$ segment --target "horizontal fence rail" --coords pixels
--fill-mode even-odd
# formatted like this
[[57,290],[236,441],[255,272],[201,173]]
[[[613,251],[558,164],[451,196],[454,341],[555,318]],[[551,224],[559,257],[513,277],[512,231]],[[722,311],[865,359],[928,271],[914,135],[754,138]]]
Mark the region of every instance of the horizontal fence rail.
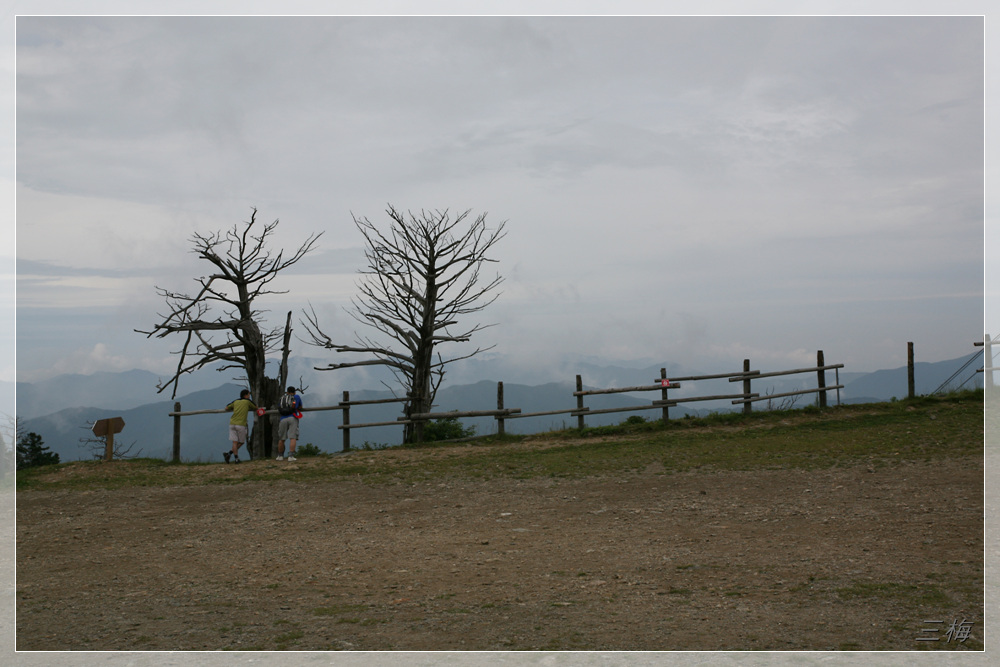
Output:
[[[844,364],[825,365],[822,351],[818,351],[816,366],[782,371],[766,372],[751,370],[749,360],[744,360],[744,369],[738,372],[669,378],[663,368],[655,384],[615,388],[583,389],[582,376],[576,375],[576,390],[571,393],[576,400],[576,406],[563,409],[531,412],[523,412],[521,408],[509,408],[504,405],[503,382],[498,382],[496,410],[486,410],[418,413],[388,421],[351,423],[351,407],[406,402],[408,398],[393,398],[351,401],[349,391],[343,391],[343,400],[336,405],[327,406],[303,407],[301,412],[341,410],[343,421],[337,428],[342,431],[342,452],[351,451],[350,433],[353,429],[387,426],[398,426],[437,419],[492,417],[496,420],[498,435],[505,434],[505,420],[565,414],[577,417],[578,428],[584,429],[586,416],[652,410],[660,410],[664,424],[669,421],[669,408],[687,402],[730,400],[735,405],[743,404],[744,413],[750,413],[752,403],[764,400],[817,393],[820,407],[827,406],[827,392],[836,391],[838,406],[840,402],[839,370]],[[817,384],[815,388],[765,395],[752,391],[752,382],[767,378],[798,374],[817,373]],[[732,382],[743,382],[742,393],[671,397],[668,392],[682,388],[681,382],[695,382],[725,379]],[[648,404],[597,409],[584,404],[585,397],[639,392],[660,392],[659,397]],[[174,462],[180,461],[180,426],[182,417],[226,413],[225,409],[209,409],[182,411],[179,403],[175,403],[174,410],[167,414],[174,418]],[[837,380],[834,385],[826,386],[825,373],[831,370],[837,372]],[[266,409],[264,415],[277,415],[278,409]]]
[[[653,405],[674,406],[679,403],[704,401],[713,400],[720,400],[737,399],[752,400],[760,394],[755,393],[750,394],[731,394],[708,396],[703,396],[654,401]],[[734,404],[740,401],[734,400]],[[807,390],[811,392],[817,390]]]
[[[224,409],[207,409],[203,410],[183,411],[176,411],[168,413],[168,416],[178,417],[206,414],[221,414],[231,412]],[[300,409],[301,412],[320,411],[346,410],[346,406],[339,404],[334,406],[304,407]],[[279,414],[279,410],[275,409],[267,409],[262,415],[274,415]]]
[[[575,408],[569,408],[569,409],[524,413],[512,414],[505,418],[512,419],[525,418],[543,416],[547,416],[563,414],[573,414],[579,411]],[[584,411],[589,411],[589,408],[584,408]]]
[[[519,408],[511,409],[479,411],[424,413],[416,413],[410,415],[410,420],[417,421],[421,420],[444,419],[466,417],[481,417],[488,416],[499,417],[522,412]],[[402,417],[396,421],[406,421],[407,417]]]
[[[619,388],[600,389],[577,391],[572,394],[576,396],[598,395],[620,393],[632,393],[644,391],[662,390],[664,386],[660,384],[655,385]],[[669,388],[678,388],[681,386],[671,384]]]

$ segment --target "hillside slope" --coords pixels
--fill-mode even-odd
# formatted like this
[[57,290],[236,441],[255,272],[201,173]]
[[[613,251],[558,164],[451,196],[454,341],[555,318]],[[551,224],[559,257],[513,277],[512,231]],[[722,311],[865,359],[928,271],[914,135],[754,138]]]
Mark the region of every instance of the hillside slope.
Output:
[[[984,590],[982,398],[968,396],[725,419],[681,420],[667,429],[638,425],[467,444],[403,448],[300,459],[297,463],[258,461],[234,465],[172,465],[149,461],[69,463],[18,475],[16,634],[18,650],[630,650],[983,650]],[[927,619],[963,619],[969,636],[923,644]]]

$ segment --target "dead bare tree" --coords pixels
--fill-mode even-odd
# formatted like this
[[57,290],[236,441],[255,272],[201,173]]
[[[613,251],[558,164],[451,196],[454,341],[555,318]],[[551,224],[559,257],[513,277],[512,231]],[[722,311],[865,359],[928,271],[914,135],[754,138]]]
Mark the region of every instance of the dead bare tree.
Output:
[[[500,276],[480,282],[482,265],[497,261],[487,257],[487,253],[504,235],[504,222],[495,229],[487,229],[485,212],[467,225],[468,210],[452,218],[447,210],[404,215],[389,206],[386,212],[391,220],[389,231],[385,234],[366,218],[353,220],[365,239],[368,265],[358,283],[360,295],[354,299],[350,313],[357,321],[381,334],[378,340],[357,334],[355,344],[337,343],[322,331],[314,309],[307,312],[304,325],[311,337],[311,344],[340,352],[368,354],[374,358],[328,365],[315,370],[328,370],[369,365],[385,365],[391,370],[408,398],[405,409],[406,416],[430,412],[447,364],[471,357],[493,346],[446,360],[437,350],[440,344],[468,342],[474,334],[490,325],[463,325],[458,332],[453,330],[465,316],[481,311],[500,295],[493,290],[503,281]],[[421,442],[423,421],[405,426],[404,442]]]
[[[284,328],[265,328],[262,321],[265,311],[256,309],[256,300],[266,295],[286,293],[268,288],[278,274],[297,262],[312,249],[322,233],[310,235],[288,259],[280,250],[274,256],[268,248],[268,241],[280,221],[259,226],[255,207],[249,222],[234,226],[225,233],[195,234],[190,238],[196,254],[215,268],[215,273],[195,279],[201,287],[193,296],[156,287],[158,294],[165,298],[170,311],[149,331],[135,330],[149,337],[162,337],[179,333],[185,335],[176,370],[170,379],[157,385],[158,392],[173,386],[172,397],[176,396],[180,377],[217,362],[222,362],[219,372],[238,367],[245,372],[245,377],[235,378],[247,382],[257,406],[276,407],[287,380],[291,333],[291,311],[287,315]],[[270,455],[274,428],[270,420],[255,421],[249,445],[253,459]],[[266,356],[278,350],[282,353],[277,378],[266,377]]]

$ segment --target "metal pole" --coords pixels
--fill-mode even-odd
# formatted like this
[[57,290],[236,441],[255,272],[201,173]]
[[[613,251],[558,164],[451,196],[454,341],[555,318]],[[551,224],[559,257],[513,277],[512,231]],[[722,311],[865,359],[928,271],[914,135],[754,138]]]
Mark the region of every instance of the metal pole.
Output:
[[984,390],[988,392],[995,388],[993,372],[991,369],[993,365],[992,341],[990,336],[987,332],[984,339],[984,370],[987,376],[984,380]]
[[837,387],[836,392],[837,398],[837,402],[838,408],[841,404],[840,391],[839,370],[839,367],[835,369],[835,384]]

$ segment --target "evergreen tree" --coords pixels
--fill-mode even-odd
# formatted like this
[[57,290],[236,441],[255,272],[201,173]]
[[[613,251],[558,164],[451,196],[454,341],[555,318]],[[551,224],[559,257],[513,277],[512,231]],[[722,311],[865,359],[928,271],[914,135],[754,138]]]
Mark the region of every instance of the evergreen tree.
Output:
[[31,432],[19,439],[16,446],[17,468],[19,470],[26,468],[59,463],[59,455],[48,450],[48,447],[44,445],[41,436],[36,433]]

